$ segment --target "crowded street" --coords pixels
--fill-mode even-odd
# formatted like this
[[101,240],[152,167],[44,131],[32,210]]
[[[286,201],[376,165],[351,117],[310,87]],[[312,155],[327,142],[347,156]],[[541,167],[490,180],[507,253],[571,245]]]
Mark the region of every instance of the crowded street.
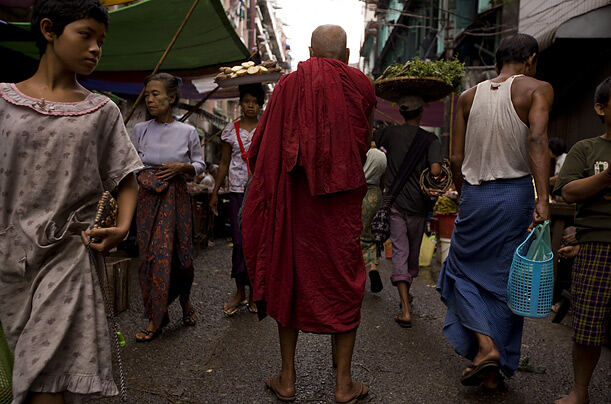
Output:
[[[568,318],[561,324],[554,324],[548,319],[526,321],[522,345],[522,356],[529,359],[530,371],[520,371],[507,382],[508,392],[486,393],[479,388],[466,388],[457,381],[466,361],[460,360],[442,334],[444,308],[433,286],[439,270],[438,260],[429,268],[423,268],[413,287],[415,321],[412,329],[401,329],[392,318],[398,307],[397,295],[389,285],[390,260],[383,260],[380,267],[386,288],[378,294],[370,293],[368,284],[362,308],[363,321],[359,328],[353,363],[353,374],[375,389],[367,403],[549,403],[570,385],[572,373],[565,353],[570,350],[570,322]],[[275,401],[263,385],[263,376],[273,373],[281,357],[275,342],[277,332],[274,322],[269,318],[261,322],[244,308],[233,318],[226,317],[221,309],[224,302],[230,298],[232,291],[226,281],[227,268],[231,265],[231,248],[220,239],[216,246],[202,251],[196,260],[195,278],[192,293],[194,304],[203,319],[195,328],[182,327],[178,305],[170,310],[172,321],[160,338],[147,345],[139,345],[129,338],[123,356],[129,395],[135,403],[271,403]],[[330,359],[330,339],[328,335],[300,334],[297,350],[298,376],[297,403],[332,403],[333,370]],[[126,335],[134,335],[141,326],[143,316],[136,267],[130,269],[130,309],[119,316],[120,329]],[[591,403],[604,403],[610,400],[611,351],[605,348],[591,386]],[[87,403],[120,403],[119,398],[91,400]]]
[[611,2],[599,0],[0,0],[0,233],[0,404],[357,403],[406,403],[611,404]]

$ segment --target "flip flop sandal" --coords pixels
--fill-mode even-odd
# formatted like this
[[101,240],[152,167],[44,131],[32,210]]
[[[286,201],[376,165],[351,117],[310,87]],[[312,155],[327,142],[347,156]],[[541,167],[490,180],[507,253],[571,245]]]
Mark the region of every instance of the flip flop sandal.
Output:
[[296,400],[296,396],[294,395],[290,396],[286,396],[279,393],[277,389],[278,389],[279,375],[276,375],[265,380],[265,384],[267,388],[271,390],[274,393],[278,400],[285,402],[292,402]]
[[371,292],[374,293],[378,293],[383,290],[383,284],[380,276],[378,271],[376,270],[370,270],[369,273]]
[[256,304],[254,303],[250,304],[248,304],[248,310],[249,312],[254,314],[258,313],[258,309]]
[[157,337],[161,334],[161,329],[155,330],[157,331],[152,331],[144,329],[143,329],[139,331],[144,334],[147,337],[143,338],[138,338],[138,336],[136,336],[136,342],[146,343],[151,341]]
[[339,404],[354,404],[356,403],[367,396],[370,390],[366,385],[361,382],[357,382],[360,384],[360,388],[358,393],[348,400],[346,401],[340,401],[336,400],[335,402]]
[[247,304],[247,302],[245,301],[241,301],[241,302],[234,306],[226,306],[223,308],[223,312],[229,317],[231,317],[237,313],[243,306]]
[[395,319],[396,322],[403,328],[411,328],[412,326],[412,322],[410,321],[406,321],[401,319],[396,316]]
[[162,321],[162,322],[161,326],[157,329],[158,330],[152,331],[145,329],[140,330],[141,333],[145,334],[146,338],[138,338],[136,335],[136,342],[149,342],[156,338],[161,334],[164,327],[168,324],[169,324],[169,317],[166,315]]
[[485,361],[477,365],[471,364],[468,368],[473,369],[461,378],[461,384],[465,386],[479,386],[484,380],[488,376],[488,372],[492,370],[499,370],[499,366],[498,362],[494,361]]
[[193,316],[195,313],[195,309],[192,307],[187,314],[183,316],[183,325],[188,326],[195,326],[197,322],[197,319],[193,320]]

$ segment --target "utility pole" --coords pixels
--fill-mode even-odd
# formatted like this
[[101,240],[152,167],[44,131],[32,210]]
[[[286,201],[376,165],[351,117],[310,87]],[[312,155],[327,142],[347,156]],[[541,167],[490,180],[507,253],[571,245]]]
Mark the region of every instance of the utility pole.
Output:
[[[454,95],[452,94],[444,98],[444,119],[441,138],[443,155],[446,156],[451,157],[451,152],[453,109]],[[444,47],[445,59],[448,60],[453,57],[453,40],[452,36],[453,32],[453,23],[450,19],[449,0],[442,0],[443,8],[443,21],[445,26],[444,33]]]

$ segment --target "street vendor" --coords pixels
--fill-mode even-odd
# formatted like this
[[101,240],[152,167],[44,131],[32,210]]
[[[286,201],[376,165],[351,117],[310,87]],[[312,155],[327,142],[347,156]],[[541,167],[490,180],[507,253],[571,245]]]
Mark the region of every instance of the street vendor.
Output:
[[421,136],[432,137],[427,150],[420,156],[413,156],[418,159],[415,167],[391,208],[390,227],[390,236],[392,244],[392,257],[393,271],[391,277],[392,284],[397,287],[401,305],[401,313],[393,318],[402,327],[408,328],[412,326],[410,288],[413,280],[419,274],[419,256],[428,210],[428,197],[421,191],[420,178],[422,171],[429,167],[433,176],[441,175],[441,165],[442,159],[441,144],[435,135],[419,127],[421,121],[425,103],[422,97],[418,95],[406,95],[399,103],[399,110],[406,123],[401,125],[382,128],[376,132],[375,139],[377,145],[387,150],[388,162],[385,181],[387,189],[391,189],[395,178],[399,175],[404,161],[410,154],[410,146],[416,137]]
[[[229,191],[231,230],[233,244],[231,277],[235,279],[236,291],[232,299],[223,306],[223,312],[229,316],[235,315],[245,303],[246,298],[245,287],[250,285],[242,249],[242,236],[239,224],[238,215],[243,202],[245,189],[250,173],[250,169],[246,156],[256,129],[265,99],[265,92],[261,84],[239,85],[240,99],[240,106],[242,114],[240,120],[227,125],[221,135],[222,144],[221,159],[215,181],[215,185],[210,200],[209,205],[213,213],[218,216],[218,193],[227,176],[229,177]],[[257,307],[252,300],[252,289],[250,289],[247,305],[251,313],[257,313]]]
[[138,196],[137,215],[137,236],[140,255],[139,276],[146,316],[149,321],[147,327],[135,335],[138,342],[148,342],[158,336],[169,321],[168,307],[178,296],[183,310],[183,325],[195,326],[197,317],[189,296],[194,276],[193,260],[192,221],[191,201],[187,186],[187,179],[202,174],[205,168],[198,134],[194,127],[175,120],[171,113],[179,99],[179,79],[169,73],[159,73],[146,78],[144,95],[147,109],[153,119],[135,125],[131,135],[132,141],[146,167],[137,176],[140,187]]

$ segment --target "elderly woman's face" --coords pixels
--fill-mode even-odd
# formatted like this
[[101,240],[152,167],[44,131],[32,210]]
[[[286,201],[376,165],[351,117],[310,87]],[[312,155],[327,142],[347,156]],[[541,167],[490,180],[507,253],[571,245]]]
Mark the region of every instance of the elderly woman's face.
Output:
[[258,103],[256,97],[250,94],[245,93],[240,101],[240,106],[243,113],[245,117],[253,118],[257,117],[262,107]]
[[169,110],[171,109],[171,105],[175,98],[175,96],[168,96],[165,84],[163,81],[157,80],[151,80],[146,86],[144,95],[146,106],[150,114],[154,117],[165,114]]

